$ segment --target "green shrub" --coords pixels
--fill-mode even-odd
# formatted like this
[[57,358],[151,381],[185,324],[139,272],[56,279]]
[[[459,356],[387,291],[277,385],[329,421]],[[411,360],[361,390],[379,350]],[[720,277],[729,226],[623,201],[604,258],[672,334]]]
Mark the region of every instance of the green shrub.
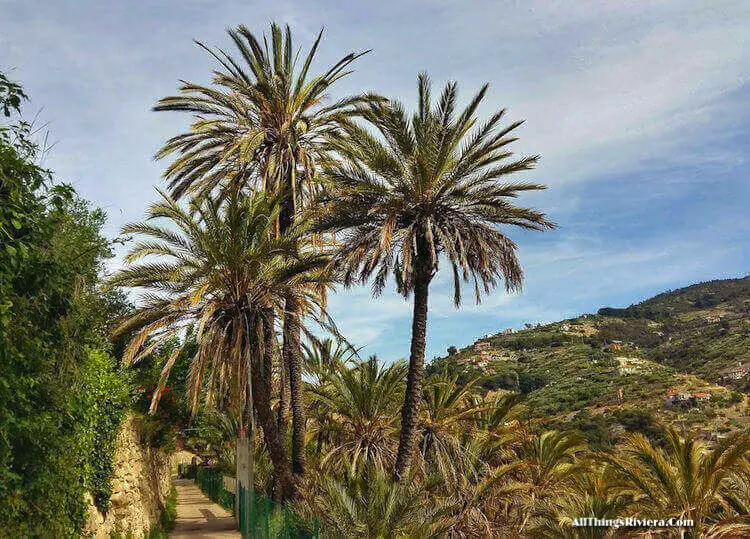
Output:
[[[107,241],[101,234],[105,214],[78,197],[69,185],[52,185],[52,175],[36,165],[38,154],[28,123],[20,122],[13,125],[0,125],[0,331],[0,531],[6,537],[70,537],[78,534],[86,519],[85,491],[91,488],[100,504],[107,497],[112,439],[129,389],[109,357],[106,330],[111,320],[109,306],[113,304],[97,289],[104,258],[112,255]],[[0,107],[7,105],[7,78],[0,76]],[[18,101],[5,112],[20,108]]]

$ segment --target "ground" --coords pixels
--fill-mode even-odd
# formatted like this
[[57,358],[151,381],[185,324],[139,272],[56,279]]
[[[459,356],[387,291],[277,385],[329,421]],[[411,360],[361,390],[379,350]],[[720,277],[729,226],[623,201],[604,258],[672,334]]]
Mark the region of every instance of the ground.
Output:
[[175,479],[174,483],[178,494],[177,516],[174,529],[169,536],[173,538],[237,538],[242,537],[236,528],[234,518],[231,513],[209,500],[192,480],[184,479]]

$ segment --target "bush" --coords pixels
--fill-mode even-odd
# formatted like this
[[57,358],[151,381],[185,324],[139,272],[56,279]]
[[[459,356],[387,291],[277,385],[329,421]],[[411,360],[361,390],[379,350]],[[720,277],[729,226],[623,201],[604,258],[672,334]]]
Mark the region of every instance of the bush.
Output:
[[146,536],[149,539],[167,539],[174,526],[177,516],[177,512],[178,496],[176,488],[172,486],[169,495],[166,500],[158,525],[150,530]]
[[[105,214],[79,198],[69,185],[52,185],[51,174],[35,165],[39,153],[30,138],[30,125],[20,122],[14,125],[0,125],[0,320],[0,530],[7,537],[68,537],[77,535],[86,520],[85,491],[90,488],[101,505],[107,497],[112,441],[127,395],[127,381],[114,367],[105,333],[110,320],[107,299],[96,289],[104,258],[111,255],[108,244],[101,234]],[[0,107],[7,113],[20,107],[20,100],[8,103],[7,79],[0,74]]]

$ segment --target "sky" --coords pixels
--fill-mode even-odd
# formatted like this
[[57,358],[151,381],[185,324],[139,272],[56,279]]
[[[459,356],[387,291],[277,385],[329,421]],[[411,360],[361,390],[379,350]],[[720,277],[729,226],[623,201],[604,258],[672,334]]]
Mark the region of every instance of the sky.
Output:
[[[114,238],[123,224],[141,219],[146,205],[155,198],[165,164],[152,158],[165,139],[186,129],[187,117],[150,111],[157,99],[174,93],[181,79],[207,83],[214,65],[193,39],[213,46],[230,47],[225,29],[242,23],[259,34],[273,21],[291,24],[297,43],[308,48],[320,28],[326,27],[316,66],[321,70],[350,51],[373,49],[356,63],[355,72],[334,87],[332,98],[372,90],[415,107],[417,72],[426,70],[437,87],[456,79],[465,101],[486,81],[491,85],[480,115],[507,107],[509,120],[526,119],[514,151],[543,156],[537,169],[517,178],[547,184],[549,190],[524,196],[520,202],[543,210],[560,225],[557,231],[540,233],[505,230],[517,243],[526,275],[523,293],[510,295],[499,289],[475,306],[470,300],[456,311],[445,266],[431,288],[426,357],[442,356],[448,346],[466,346],[485,334],[529,323],[550,322],[607,306],[625,306],[663,291],[706,280],[750,274],[750,107],[750,2],[670,0],[606,1],[491,1],[453,0],[353,2],[327,1],[164,1],[58,0],[54,2],[0,0],[0,69],[23,83],[32,100],[26,113],[45,123],[55,144],[43,163],[109,215],[106,233]],[[389,361],[408,356],[411,304],[391,290],[373,300],[368,286],[335,292],[329,306],[341,332],[364,351]]]

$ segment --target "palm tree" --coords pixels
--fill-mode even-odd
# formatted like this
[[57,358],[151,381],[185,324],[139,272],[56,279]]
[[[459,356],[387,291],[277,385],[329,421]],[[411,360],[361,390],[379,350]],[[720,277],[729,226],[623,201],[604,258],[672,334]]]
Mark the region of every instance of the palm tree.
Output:
[[586,467],[581,467],[571,480],[568,486],[556,495],[548,499],[534,514],[534,524],[531,531],[533,536],[578,539],[600,539],[619,536],[617,529],[601,527],[573,527],[573,520],[577,517],[593,517],[601,519],[616,519],[623,516],[624,511],[631,509],[632,497],[620,491],[610,476],[608,468],[593,462]]
[[[260,40],[243,25],[228,32],[239,53],[239,58],[234,58],[223,50],[212,50],[200,43],[220,64],[209,87],[183,81],[179,95],[161,99],[154,110],[188,112],[195,120],[189,130],[169,139],[156,157],[175,156],[165,173],[172,195],[177,198],[189,193],[205,194],[217,188],[224,191],[228,185],[257,187],[279,193],[282,199],[278,220],[278,233],[283,234],[290,228],[307,196],[316,190],[315,176],[317,164],[326,160],[326,143],[362,104],[378,98],[367,95],[349,97],[326,105],[327,93],[335,82],[350,73],[349,66],[366,52],[349,53],[322,74],[311,77],[309,71],[322,37],[321,31],[301,65],[296,64],[299,52],[294,50],[290,28],[271,24],[270,43],[264,35]],[[293,465],[295,473],[303,473],[305,417],[301,392],[300,307],[291,294],[286,300],[284,315],[281,423],[285,425],[288,407],[284,386],[290,386],[293,429]]]
[[329,477],[323,478],[311,501],[303,512],[318,516],[321,520],[327,536],[347,538],[352,537],[378,538],[387,537],[444,537],[453,523],[452,515],[455,511],[455,504],[450,499],[436,500],[420,485],[414,484],[409,485],[393,482],[385,471],[370,466],[362,474],[352,474],[342,482]]
[[526,431],[526,426],[519,421],[524,409],[522,402],[525,396],[517,394],[500,394],[493,396],[488,395],[481,399],[476,399],[477,414],[474,416],[477,429],[474,438],[480,458],[490,466],[506,464],[516,458],[516,451],[520,448],[520,444]]
[[471,397],[475,389],[473,380],[464,385],[457,384],[457,377],[436,376],[429,379],[423,390],[423,399],[420,416],[420,452],[429,471],[434,468],[447,483],[455,483],[460,475],[465,475],[471,459],[465,452],[464,441],[473,432],[473,420],[479,408]]
[[691,439],[683,439],[676,430],[668,427],[665,449],[656,448],[647,438],[639,434],[628,435],[625,444],[617,455],[606,458],[614,468],[625,491],[633,495],[635,499],[635,506],[640,514],[652,518],[666,518],[671,517],[692,520],[691,536],[697,537],[710,531],[718,536],[727,531],[732,537],[750,533],[750,525],[745,514],[741,514],[742,506],[734,503],[741,491],[729,491],[742,483],[736,479],[748,472],[746,457],[750,451],[750,435],[741,432],[723,440],[711,450],[704,443]]
[[307,343],[302,343],[303,355],[303,370],[307,375],[319,377],[328,374],[333,374],[339,369],[347,365],[356,358],[359,350],[343,340],[338,339],[335,341],[329,338],[321,339],[313,338]]
[[391,272],[395,277],[397,289],[404,297],[414,296],[409,372],[401,419],[401,431],[395,477],[402,478],[408,471],[412,459],[423,377],[429,286],[437,272],[441,255],[452,265],[455,306],[461,302],[461,280],[473,281],[477,302],[482,287],[486,293],[501,280],[508,291],[521,289],[523,272],[516,255],[516,244],[497,227],[506,225],[539,231],[555,227],[541,212],[511,204],[521,192],[545,189],[541,184],[499,181],[508,175],[533,168],[538,156],[515,159],[507,147],[517,138],[510,135],[522,122],[499,127],[505,110],[497,112],[477,128],[475,113],[487,90],[486,84],[463,111],[456,113],[457,85],[449,82],[436,106],[431,102],[428,76],[419,74],[419,111],[411,118],[400,103],[369,103],[361,113],[377,130],[377,137],[358,125],[347,125],[347,137],[332,143],[342,159],[324,167],[324,172],[336,190],[322,200],[322,207],[317,210],[317,230],[342,232],[338,264],[344,267],[344,281],[349,285],[373,278],[373,294],[380,295]]
[[[325,317],[318,288],[329,284],[322,270],[329,260],[323,254],[302,253],[298,248],[297,230],[278,237],[274,232],[274,222],[280,210],[277,197],[260,194],[247,198],[234,191],[224,203],[210,198],[192,202],[187,210],[163,193],[161,201],[151,205],[145,222],[127,225],[122,232],[142,236],[126,258],[129,265],[114,276],[109,284],[139,289],[144,292],[142,305],[118,327],[117,332],[125,334],[137,330],[125,353],[125,361],[135,362],[148,355],[163,341],[178,333],[189,324],[197,326],[197,351],[192,360],[188,380],[188,396],[194,414],[203,394],[208,406],[231,410],[235,416],[252,419],[251,404],[260,422],[282,496],[291,497],[294,493],[290,463],[282,444],[271,410],[271,379],[275,312],[282,310],[285,298],[292,294],[310,312],[317,311],[320,319]],[[152,404],[152,410],[157,406],[160,394],[180,348],[166,362]]]
[[522,472],[520,481],[524,486],[522,499],[525,505],[525,513],[520,524],[520,529],[525,529],[529,519],[540,506],[545,504],[547,500],[565,490],[574,479],[581,473],[580,462],[580,456],[586,451],[586,446],[582,437],[575,433],[547,431],[539,435],[527,437],[523,442],[519,452],[522,460]]
[[399,401],[403,394],[403,385],[406,369],[402,362],[398,362],[386,367],[378,363],[377,357],[373,356],[350,367],[342,366],[334,373],[324,378],[320,385],[313,385],[309,388],[314,407],[319,410],[324,421],[317,425],[317,429],[331,429],[326,433],[330,440],[330,447],[322,460],[322,466],[332,465],[335,470],[351,469],[356,473],[371,464],[382,470],[394,463],[395,454],[396,413]]

